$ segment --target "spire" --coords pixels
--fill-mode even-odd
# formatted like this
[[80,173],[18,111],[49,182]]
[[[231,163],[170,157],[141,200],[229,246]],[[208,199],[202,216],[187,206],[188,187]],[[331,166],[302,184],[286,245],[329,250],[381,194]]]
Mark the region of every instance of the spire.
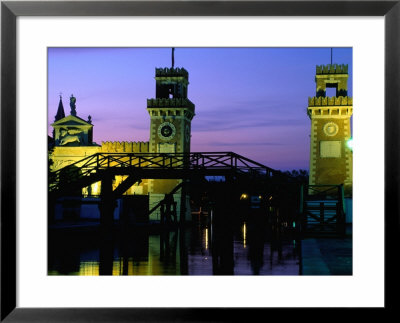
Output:
[[57,113],[55,117],[55,121],[57,121],[65,117],[64,107],[63,106],[62,100],[62,96],[60,93],[60,99],[58,107]]
[[172,48],[172,68],[174,68],[174,54],[175,48]]

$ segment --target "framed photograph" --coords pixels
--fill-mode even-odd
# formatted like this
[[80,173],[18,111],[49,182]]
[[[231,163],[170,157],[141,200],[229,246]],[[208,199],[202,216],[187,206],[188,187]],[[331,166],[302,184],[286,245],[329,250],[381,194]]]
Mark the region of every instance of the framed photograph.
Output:
[[210,1],[40,2],[6,1],[2,2],[1,163],[1,320],[12,322],[36,320],[58,322],[113,321],[230,320],[271,308],[393,308],[390,291],[398,280],[393,272],[391,242],[398,231],[398,167],[399,3],[395,1],[278,1]]

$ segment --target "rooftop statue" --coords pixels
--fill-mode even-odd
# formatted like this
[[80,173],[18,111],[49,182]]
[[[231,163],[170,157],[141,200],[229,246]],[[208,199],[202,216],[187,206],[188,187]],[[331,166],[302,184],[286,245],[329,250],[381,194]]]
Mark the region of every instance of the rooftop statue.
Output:
[[76,116],[76,99],[73,95],[73,93],[70,98],[70,99],[71,115]]

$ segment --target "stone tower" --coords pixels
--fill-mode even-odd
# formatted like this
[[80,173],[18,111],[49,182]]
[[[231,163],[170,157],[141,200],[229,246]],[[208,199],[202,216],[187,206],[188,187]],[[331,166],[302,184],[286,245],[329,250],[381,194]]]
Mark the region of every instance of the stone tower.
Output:
[[[156,98],[147,100],[147,110],[150,116],[150,130],[149,153],[186,153],[190,152],[191,126],[191,121],[194,116],[195,105],[187,98],[188,88],[188,72],[183,68],[156,68],[155,74],[156,86]],[[178,185],[181,183],[181,180],[157,180],[150,181],[149,192],[150,190],[150,209],[154,206]],[[184,207],[187,211],[184,212],[188,218],[189,207],[188,198],[180,193],[174,194],[174,199],[177,204],[178,217]],[[159,213],[155,212],[150,215],[150,220],[159,220]]]
[[[346,196],[351,196],[352,188],[352,150],[346,145],[351,136],[351,128],[350,119],[353,111],[352,102],[352,98],[347,96],[348,65],[329,64],[327,65],[316,66],[316,74],[315,78],[316,86],[316,96],[309,98],[307,113],[311,120],[310,161],[309,185],[323,185],[344,184],[344,188]],[[332,88],[336,89],[336,95],[332,97],[326,97],[326,88]]]

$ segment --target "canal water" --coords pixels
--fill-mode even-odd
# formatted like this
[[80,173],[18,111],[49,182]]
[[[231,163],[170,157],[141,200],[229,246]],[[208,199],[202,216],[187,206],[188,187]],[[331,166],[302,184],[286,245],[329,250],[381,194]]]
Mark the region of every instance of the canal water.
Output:
[[164,230],[150,230],[146,228],[137,228],[106,236],[87,232],[51,235],[49,239],[48,268],[48,275],[299,275],[300,260],[298,243],[281,229],[277,230],[272,227],[245,221],[241,221],[229,227],[218,227],[206,221],[199,221],[187,227]]

